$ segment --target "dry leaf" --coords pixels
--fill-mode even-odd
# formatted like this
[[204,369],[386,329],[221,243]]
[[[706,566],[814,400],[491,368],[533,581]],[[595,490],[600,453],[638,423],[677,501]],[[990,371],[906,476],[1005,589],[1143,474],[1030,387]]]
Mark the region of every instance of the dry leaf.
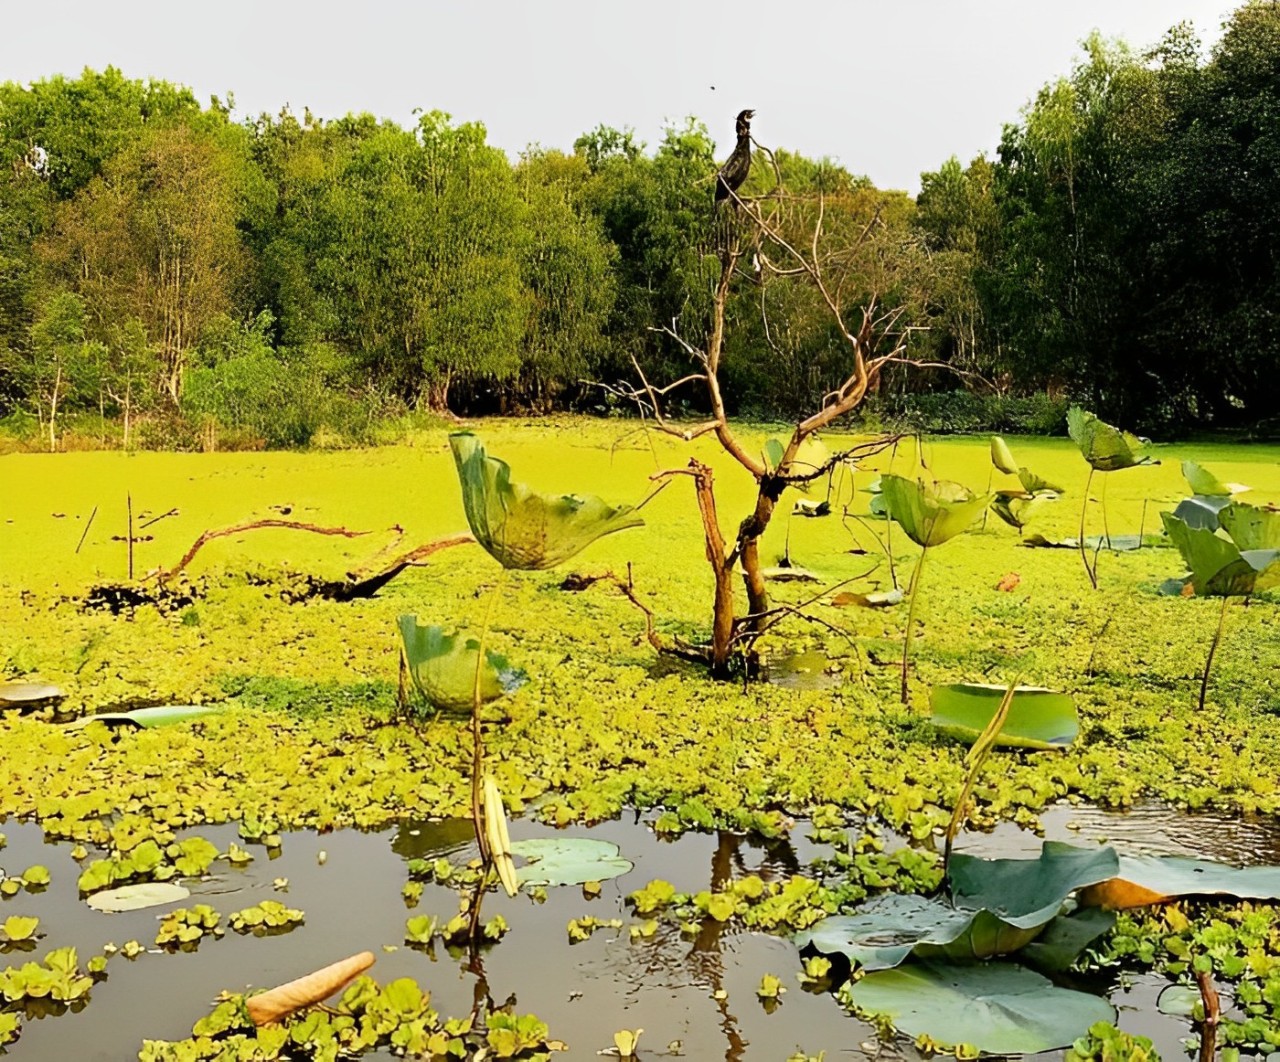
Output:
[[1004,575],[996,585],[995,590],[1003,592],[1010,592],[1019,586],[1021,580],[1019,572],[1011,572]]

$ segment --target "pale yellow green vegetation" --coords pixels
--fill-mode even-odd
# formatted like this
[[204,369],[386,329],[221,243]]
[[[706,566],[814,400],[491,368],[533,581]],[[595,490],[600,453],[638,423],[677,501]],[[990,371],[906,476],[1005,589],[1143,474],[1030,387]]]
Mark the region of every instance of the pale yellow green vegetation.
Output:
[[[1156,595],[1156,586],[1184,569],[1173,549],[1101,555],[1099,591],[1091,591],[1077,551],[1021,548],[1017,534],[997,519],[932,551],[919,607],[909,708],[898,704],[896,671],[906,610],[813,605],[809,611],[848,632],[849,640],[802,620],[787,621],[760,644],[766,654],[822,650],[845,677],[838,689],[810,690],[711,682],[695,666],[655,658],[638,611],[602,581],[579,593],[559,589],[567,572],[633,571],[637,595],[655,611],[662,635],[699,639],[710,625],[711,582],[691,487],[679,478],[643,508],[646,526],[602,539],[560,571],[512,573],[497,604],[490,644],[531,675],[527,686],[490,708],[489,762],[507,799],[555,821],[608,816],[627,804],[667,804],[684,824],[776,825],[776,812],[827,801],[865,810],[919,835],[943,821],[960,787],[962,750],[924,727],[930,682],[1022,680],[1072,692],[1082,713],[1081,739],[1065,755],[996,752],[975,789],[980,816],[1029,816],[1048,801],[1073,794],[1121,806],[1145,794],[1188,804],[1280,810],[1280,611],[1275,594],[1232,605],[1205,712],[1195,712],[1198,680],[1219,602]],[[370,601],[292,601],[291,570],[338,578],[404,533],[401,549],[467,528],[444,430],[401,447],[336,453],[6,455],[0,466],[0,678],[32,673],[65,687],[71,709],[147,703],[228,702],[227,712],[173,728],[113,735],[100,725],[74,732],[8,711],[2,719],[6,777],[0,813],[39,816],[51,833],[104,842],[112,815],[134,810],[167,825],[245,819],[284,825],[374,824],[399,815],[466,812],[469,739],[461,717],[394,723],[399,614],[414,611],[422,622],[478,627],[499,567],[477,546],[455,547],[404,573]],[[753,481],[708,445],[631,433],[632,423],[585,421],[476,423],[487,448],[536,490],[593,492],[614,503],[637,503],[651,490],[650,475],[697,457],[714,465],[721,523],[730,535],[754,499]],[[1094,477],[1093,496],[1106,492],[1110,532],[1130,534],[1159,531],[1159,512],[1189,493],[1178,468],[1185,456],[1255,490],[1245,500],[1280,500],[1280,448],[1192,444],[1152,448],[1163,463]],[[117,616],[82,604],[89,586],[125,576],[125,493],[132,493],[136,525],[176,507],[179,513],[138,531],[137,572],[174,564],[201,531],[288,512],[290,519],[374,532],[351,540],[287,530],[254,531],[208,545],[190,568],[196,600],[165,613],[148,604]],[[888,589],[891,574],[871,532],[884,536],[884,521],[840,521],[851,485],[843,481],[830,518],[791,520],[791,559],[833,584],[875,569],[848,590]],[[985,489],[990,469],[987,438],[906,442],[855,478],[864,489],[879,470],[938,476]],[[1027,528],[1055,539],[1075,534],[1087,466],[1068,440],[1010,440],[1019,461],[1069,492]],[[904,586],[919,550],[894,530],[897,578]],[[782,554],[788,521],[779,515],[766,536],[766,563]],[[798,602],[817,592],[813,584],[777,585],[778,600]],[[94,505],[99,510],[78,555],[75,548]],[[870,495],[859,491],[849,506],[864,516]],[[1102,530],[1100,507],[1090,505],[1090,534]],[[1021,579],[1008,593],[994,588],[1011,571]],[[766,431],[744,433],[762,446]]]

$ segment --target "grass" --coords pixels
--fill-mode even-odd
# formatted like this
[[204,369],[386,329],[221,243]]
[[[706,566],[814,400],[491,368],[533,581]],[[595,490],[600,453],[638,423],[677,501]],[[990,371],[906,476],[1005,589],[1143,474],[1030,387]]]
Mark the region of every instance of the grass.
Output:
[[[518,810],[528,802],[548,821],[604,818],[629,804],[670,806],[677,821],[779,829],[781,812],[833,801],[920,836],[945,823],[963,778],[962,749],[924,726],[931,682],[1006,681],[1013,675],[1074,694],[1082,715],[1082,737],[1066,755],[994,753],[975,786],[981,817],[1029,819],[1049,800],[1077,796],[1121,807],[1145,794],[1185,805],[1280,811],[1280,653],[1275,596],[1232,610],[1205,711],[1195,710],[1199,676],[1217,616],[1217,601],[1158,597],[1154,588],[1182,568],[1174,550],[1101,556],[1099,591],[1091,590],[1074,550],[1026,550],[998,519],[949,543],[933,557],[912,657],[911,705],[898,704],[895,664],[906,609],[813,608],[850,637],[795,621],[760,646],[777,654],[821,649],[846,673],[836,692],[711,683],[693,667],[655,659],[637,610],[602,583],[575,594],[558,589],[567,572],[633,571],[637,593],[657,614],[662,633],[698,639],[710,629],[711,580],[691,489],[678,480],[645,507],[646,527],[599,541],[562,571],[514,574],[501,594],[490,642],[533,680],[501,705],[512,719],[486,739],[497,782]],[[398,614],[415,611],[422,622],[477,628],[498,567],[477,547],[454,548],[392,582],[376,599],[347,603],[290,600],[296,570],[336,579],[405,532],[402,548],[466,528],[444,430],[423,433],[412,446],[329,453],[141,454],[13,454],[0,459],[0,679],[34,672],[67,688],[71,707],[231,699],[237,709],[190,726],[113,738],[96,727],[72,733],[8,712],[0,722],[11,782],[0,795],[0,813],[38,817],[51,835],[103,841],[107,822],[126,809],[171,825],[269,818],[283,826],[374,825],[405,814],[466,813],[469,748],[462,719],[439,718],[411,727],[394,721]],[[485,445],[538,490],[595,492],[612,502],[637,502],[650,491],[649,475],[697,456],[715,467],[720,516],[727,534],[750,509],[753,483],[711,447],[630,435],[616,422],[478,422]],[[137,525],[176,508],[178,512],[140,530],[137,571],[174,563],[202,530],[289,512],[289,519],[371,530],[366,538],[334,539],[292,531],[257,531],[210,544],[193,564],[194,601],[168,612],[147,605],[119,615],[83,607],[88,586],[126,576],[125,495],[131,493]],[[1280,500],[1280,447],[1192,444],[1153,448],[1162,465],[1107,475],[1110,532],[1128,533],[1159,528],[1159,512],[1187,494],[1178,465],[1187,456],[1255,489],[1245,500]],[[870,532],[836,517],[791,521],[791,558],[833,583],[866,572],[878,559]],[[1029,528],[1053,538],[1073,535],[1088,467],[1066,440],[1012,439],[1019,460],[1070,492]],[[951,478],[981,489],[989,475],[986,437],[905,444],[878,469]],[[920,551],[895,531],[892,544],[903,584]],[[776,519],[765,540],[766,564],[782,554],[787,521]],[[855,590],[887,589],[890,570],[884,560]],[[779,600],[802,601],[813,587],[778,586]],[[1012,593],[994,588],[1011,571],[1022,578]]]

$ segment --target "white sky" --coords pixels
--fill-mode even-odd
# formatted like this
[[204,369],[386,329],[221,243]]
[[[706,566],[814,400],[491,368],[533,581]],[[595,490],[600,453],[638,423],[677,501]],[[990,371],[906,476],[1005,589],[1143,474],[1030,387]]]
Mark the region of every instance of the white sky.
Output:
[[363,110],[410,125],[415,108],[446,110],[459,119],[484,121],[491,140],[514,156],[529,142],[570,150],[575,137],[601,123],[632,128],[652,147],[667,120],[694,114],[706,121],[725,155],[738,109],[756,108],[754,130],[761,143],[834,158],[882,186],[917,190],[921,171],[934,169],[953,153],[966,160],[981,150],[994,151],[1002,129],[1044,82],[1069,71],[1083,38],[1094,28],[1146,48],[1176,21],[1191,20],[1207,45],[1218,38],[1221,20],[1237,5],[1228,0],[797,0],[784,3],[749,0],[488,0],[363,0],[215,0],[45,0],[40,5],[9,0],[0,6],[0,79],[20,82],[114,64],[131,77],[153,76],[187,84],[203,99],[233,91],[239,115],[307,106],[324,118]]

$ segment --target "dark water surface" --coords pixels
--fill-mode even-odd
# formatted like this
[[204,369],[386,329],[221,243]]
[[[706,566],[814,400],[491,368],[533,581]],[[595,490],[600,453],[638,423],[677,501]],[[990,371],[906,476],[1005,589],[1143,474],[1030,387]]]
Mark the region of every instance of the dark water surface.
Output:
[[[12,914],[39,915],[44,936],[33,953],[3,956],[5,966],[40,957],[57,946],[75,945],[83,962],[106,944],[135,939],[152,949],[132,961],[116,955],[80,1010],[25,1020],[21,1038],[8,1052],[18,1062],[122,1062],[135,1058],[143,1038],[183,1039],[221,991],[272,986],[367,948],[379,956],[370,973],[381,982],[408,975],[432,993],[433,1006],[444,1016],[464,1016],[484,991],[499,1005],[513,994],[519,1011],[537,1013],[570,1048],[565,1062],[587,1062],[611,1046],[615,1030],[643,1028],[640,1058],[780,1062],[798,1050],[829,1059],[914,1056],[910,1047],[877,1046],[873,1028],[846,1015],[830,995],[805,992],[797,980],[800,959],[788,940],[712,924],[693,940],[664,924],[650,941],[630,942],[624,896],[657,877],[686,892],[722,887],[729,879],[755,873],[768,880],[786,878],[830,850],[807,841],[803,823],[787,839],[773,842],[727,834],[689,834],[672,841],[660,840],[643,820],[630,818],[563,833],[614,841],[635,864],[633,872],[603,884],[601,896],[588,901],[577,887],[548,888],[546,903],[489,895],[484,916],[502,914],[512,929],[483,955],[483,980],[440,945],[432,955],[403,945],[405,919],[418,913],[450,918],[457,910],[457,892],[428,883],[418,906],[409,909],[401,895],[408,859],[448,855],[460,860],[473,850],[467,821],[406,823],[378,832],[288,833],[276,858],[255,844],[253,862],[239,869],[218,860],[209,879],[192,884],[188,904],[207,902],[224,915],[270,897],[306,911],[306,924],[278,936],[205,938],[194,953],[160,953],[153,945],[159,914],[181,904],[117,915],[95,913],[79,899],[70,844],[46,844],[38,827],[10,821],[0,863],[12,875],[37,862],[49,866],[53,883],[40,894],[21,893],[0,903],[0,920]],[[1121,816],[1084,807],[1059,807],[1044,814],[1046,836],[1069,840],[1108,840],[1123,851],[1195,854],[1245,863],[1280,861],[1280,827],[1260,821],[1185,815],[1150,806]],[[1150,977],[1110,988],[1123,1027],[1152,1037],[1165,1058],[1178,1058],[1189,1027],[1155,1012],[1155,997],[1165,982]],[[1004,825],[990,834],[964,834],[959,848],[988,856],[1038,851],[1039,837]],[[599,930],[586,942],[569,945],[565,923],[587,915],[625,920],[622,930]],[[754,992],[766,972],[780,977],[789,989],[778,1006],[767,1008]],[[222,850],[239,839],[234,826],[184,831],[206,837]],[[513,840],[549,834],[548,827],[517,820],[510,825]],[[275,892],[272,879],[288,878],[288,893]]]

